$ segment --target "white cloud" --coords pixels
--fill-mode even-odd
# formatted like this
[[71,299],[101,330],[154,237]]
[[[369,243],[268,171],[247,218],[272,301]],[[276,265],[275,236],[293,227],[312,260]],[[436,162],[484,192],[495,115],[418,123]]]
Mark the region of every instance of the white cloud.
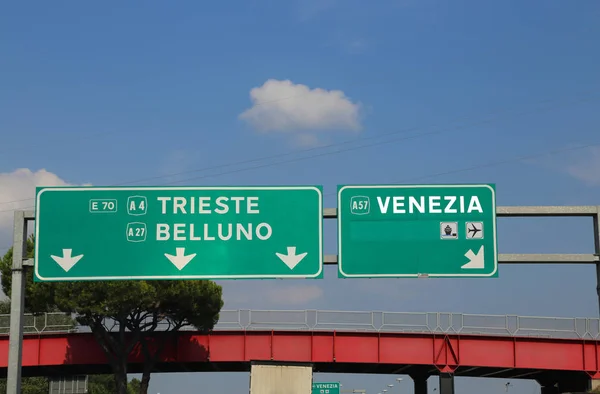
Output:
[[318,136],[314,134],[303,133],[301,134],[297,134],[293,139],[294,143],[299,147],[312,147],[323,146],[327,144],[320,140]]
[[589,185],[595,186],[596,185],[600,185],[600,147],[596,147],[590,149],[578,156],[577,160],[572,164],[567,166],[566,170],[568,174],[584,182]]
[[21,209],[33,209],[35,204],[34,199],[36,186],[64,186],[71,185],[55,174],[42,169],[34,172],[26,168],[21,168],[9,173],[0,173],[0,248],[5,247],[11,242],[14,210]]
[[[289,80],[279,80],[269,79],[262,86],[251,89],[250,94],[253,106],[239,115],[240,119],[244,120],[261,132],[304,132],[309,131],[316,132],[328,130],[339,130],[355,132],[361,130],[360,117],[361,104],[352,102],[341,90],[327,90],[319,88],[310,89],[307,85],[295,84]],[[308,137],[303,137],[304,142]]]

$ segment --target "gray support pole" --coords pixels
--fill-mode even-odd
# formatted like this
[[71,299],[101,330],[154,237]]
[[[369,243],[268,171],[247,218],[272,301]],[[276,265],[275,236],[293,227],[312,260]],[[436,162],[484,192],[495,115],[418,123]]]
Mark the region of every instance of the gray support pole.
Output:
[[24,308],[25,280],[24,276],[25,270],[23,263],[26,250],[27,224],[24,211],[15,211],[14,216],[14,227],[12,273],[11,302],[8,364],[7,377],[7,394],[21,394],[22,345],[23,341],[23,324]]
[[455,393],[454,386],[454,376],[450,374],[445,373],[441,373],[439,376],[439,388],[440,394],[453,394]]
[[[600,206],[598,206],[596,214],[593,218],[594,228],[594,234],[595,252],[596,256],[600,256]],[[597,288],[598,301],[599,313],[600,315],[600,261],[596,263]]]

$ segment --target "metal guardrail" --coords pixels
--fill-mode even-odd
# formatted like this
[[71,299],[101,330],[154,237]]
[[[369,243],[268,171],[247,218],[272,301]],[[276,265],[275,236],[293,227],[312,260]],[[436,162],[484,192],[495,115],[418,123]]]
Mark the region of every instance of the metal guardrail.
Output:
[[[600,339],[600,318],[574,318],[471,314],[435,312],[422,312],[335,311],[317,310],[223,310],[220,314],[220,319],[214,330],[255,330],[334,331],[375,332],[470,334],[575,339]],[[24,324],[25,333],[53,333],[70,332],[75,333],[90,332],[88,327],[76,325],[70,316],[60,313],[47,313],[37,316],[25,315]],[[0,335],[7,335],[9,330],[9,315],[0,315]],[[194,330],[194,327],[185,327],[184,330]]]

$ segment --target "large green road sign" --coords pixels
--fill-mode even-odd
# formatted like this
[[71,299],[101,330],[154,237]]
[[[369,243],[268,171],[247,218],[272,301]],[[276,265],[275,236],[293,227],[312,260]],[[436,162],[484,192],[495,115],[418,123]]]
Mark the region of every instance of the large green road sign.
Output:
[[322,192],[320,187],[312,186],[284,187],[45,187],[37,189],[36,208],[36,228],[35,273],[36,281],[59,281],[157,279],[169,279],[314,278],[321,277],[323,263],[322,242]]
[[340,386],[339,382],[313,382],[312,387],[312,394],[340,394]]
[[338,260],[339,276],[352,278],[371,277],[497,277],[496,209],[494,185],[479,185],[416,185],[338,186]]

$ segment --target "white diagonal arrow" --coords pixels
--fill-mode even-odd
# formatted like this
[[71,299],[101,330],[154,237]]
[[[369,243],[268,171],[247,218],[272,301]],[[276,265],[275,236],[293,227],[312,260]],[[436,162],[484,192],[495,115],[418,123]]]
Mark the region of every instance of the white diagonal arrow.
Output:
[[184,247],[180,248],[176,248],[176,254],[172,255],[165,253],[165,255],[180,271],[196,256],[196,253],[191,254],[186,256]]
[[296,246],[291,246],[287,248],[287,255],[280,253],[276,253],[277,257],[279,257],[289,268],[293,270],[301,260],[303,260],[307,253],[296,254]]
[[479,250],[476,254],[470,249],[468,251],[465,255],[470,261],[462,266],[461,268],[466,269],[481,269],[485,268],[484,255],[484,246],[482,245]]
[[72,249],[62,249],[63,255],[62,257],[58,256],[51,255],[52,259],[67,272],[83,257],[83,254],[76,256],[72,256]]

